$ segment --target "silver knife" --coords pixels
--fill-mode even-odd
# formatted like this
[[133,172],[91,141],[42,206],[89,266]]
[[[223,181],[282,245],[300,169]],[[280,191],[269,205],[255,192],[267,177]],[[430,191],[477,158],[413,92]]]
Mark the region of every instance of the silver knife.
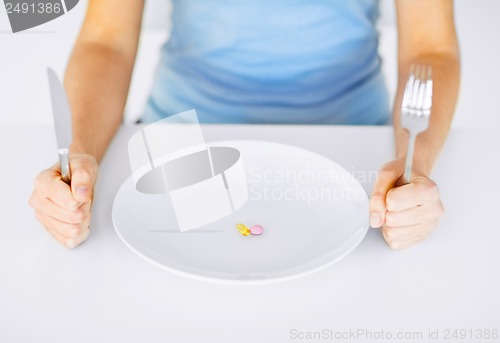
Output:
[[66,93],[57,75],[52,68],[47,68],[49,83],[51,98],[56,137],[57,141],[62,180],[70,185],[71,177],[69,162],[69,148],[72,138],[71,113]]

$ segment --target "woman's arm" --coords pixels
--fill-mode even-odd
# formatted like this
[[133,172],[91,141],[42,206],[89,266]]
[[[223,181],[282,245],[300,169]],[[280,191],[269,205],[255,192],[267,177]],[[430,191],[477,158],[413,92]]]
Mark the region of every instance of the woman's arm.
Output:
[[35,179],[33,192],[29,200],[30,206],[34,209],[36,218],[53,237],[64,245],[72,248],[85,241],[90,232],[91,212],[94,185],[97,178],[98,164],[120,124],[125,104],[138,44],[143,6],[143,0],[90,0],[86,17],[70,58],[65,77],[65,84],[72,114],[73,132],[73,141],[70,147],[71,186],[61,180],[59,165],[55,165],[41,172]]
[[84,23],[75,45],[67,67],[64,81],[68,95],[73,117],[73,142],[71,146],[72,152],[89,154],[93,156],[99,161],[102,157],[116,131],[121,123],[133,67],[137,51],[144,0],[90,0]]
[[407,131],[400,127],[400,110],[403,93],[411,64],[423,64],[432,66],[434,87],[432,114],[428,130],[417,137],[415,156],[415,165],[422,173],[429,175],[447,136],[454,112],[458,94],[460,70],[460,56],[453,15],[453,0],[399,0],[395,2],[397,6],[398,30],[398,89],[394,107],[394,125],[396,141],[396,154],[397,158],[405,156],[408,139]]
[[[382,227],[382,232],[389,245],[394,248],[408,247],[421,241],[434,229],[443,211],[437,186],[430,178],[431,171],[447,136],[453,116],[458,94],[460,69],[460,56],[453,15],[453,0],[396,0],[398,27],[398,87],[394,107],[394,127],[396,146],[396,160],[383,166],[373,191],[370,205],[370,222],[372,227]],[[411,63],[432,66],[434,87],[432,111],[428,130],[416,137],[412,179],[408,185],[401,186],[408,139],[408,132],[400,127],[400,108],[403,94]]]

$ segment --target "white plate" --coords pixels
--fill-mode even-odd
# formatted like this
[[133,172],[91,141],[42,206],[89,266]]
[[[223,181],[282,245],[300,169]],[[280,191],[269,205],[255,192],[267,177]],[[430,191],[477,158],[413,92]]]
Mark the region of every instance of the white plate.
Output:
[[[259,141],[226,141],[209,144],[213,146],[230,146],[239,150],[245,168],[249,191],[248,201],[240,210],[216,222],[188,232],[180,232],[168,196],[137,193],[131,176],[124,182],[116,194],[112,211],[113,224],[117,233],[126,245],[143,258],[170,271],[208,280],[244,282],[261,282],[287,279],[307,274],[332,264],[348,254],[361,242],[368,229],[368,198],[363,188],[352,175],[331,160],[312,152],[288,145]],[[242,236],[236,229],[236,223],[245,223],[248,227],[257,224],[264,226],[264,233],[259,236]]]

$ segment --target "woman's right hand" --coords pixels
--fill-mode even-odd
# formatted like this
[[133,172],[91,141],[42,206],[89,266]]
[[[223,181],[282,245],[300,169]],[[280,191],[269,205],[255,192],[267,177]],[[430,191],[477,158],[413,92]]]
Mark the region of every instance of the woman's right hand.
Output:
[[91,208],[95,184],[98,172],[98,165],[96,160],[93,156],[86,154],[76,154],[70,157],[71,185],[66,184],[61,178],[59,163],[37,175],[34,182],[34,189],[29,200],[29,205],[34,209],[36,218],[55,239],[67,247],[73,248],[86,240],[90,232]]

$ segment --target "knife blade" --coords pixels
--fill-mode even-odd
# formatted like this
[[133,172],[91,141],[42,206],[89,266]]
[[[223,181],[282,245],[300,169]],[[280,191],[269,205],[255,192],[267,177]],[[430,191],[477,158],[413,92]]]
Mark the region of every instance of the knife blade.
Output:
[[71,176],[69,164],[69,148],[72,138],[71,113],[66,93],[57,75],[53,69],[49,68],[47,70],[50,90],[56,139],[58,147],[58,151],[61,169],[61,174],[62,180],[68,184],[70,184]]

